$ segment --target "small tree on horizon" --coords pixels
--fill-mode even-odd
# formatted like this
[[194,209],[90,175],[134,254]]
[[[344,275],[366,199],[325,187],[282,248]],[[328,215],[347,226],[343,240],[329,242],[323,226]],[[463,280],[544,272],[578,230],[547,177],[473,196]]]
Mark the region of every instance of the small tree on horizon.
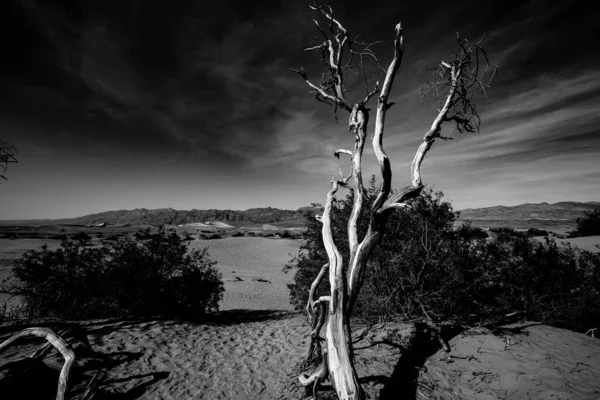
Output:
[[16,155],[18,154],[18,150],[15,146],[0,138],[0,178],[5,180],[7,179],[4,175],[8,167],[8,163],[17,163]]
[[577,218],[577,229],[575,232],[576,236],[589,236],[600,235],[600,208],[597,208],[592,211],[586,212],[583,217]]
[[[299,379],[303,386],[312,386],[315,399],[320,382],[328,377],[339,399],[364,400],[366,395],[359,383],[355,367],[350,324],[351,316],[364,280],[366,267],[372,252],[385,230],[388,217],[395,209],[410,208],[409,201],[420,195],[423,185],[420,172],[421,164],[436,139],[451,139],[440,134],[443,122],[453,122],[459,132],[478,132],[480,120],[472,98],[478,94],[484,94],[497,68],[490,63],[480,41],[474,43],[456,36],[460,48],[449,58],[433,68],[423,94],[439,102],[440,108],[415,155],[410,170],[411,184],[393,192],[391,182],[392,175],[390,161],[382,146],[386,114],[394,104],[389,98],[396,74],[400,66],[404,52],[403,31],[400,23],[396,25],[393,43],[393,58],[387,69],[381,68],[372,48],[380,42],[369,43],[353,39],[345,28],[335,17],[331,6],[314,4],[309,8],[325,19],[327,25],[322,27],[317,20],[313,20],[324,41],[305,50],[319,52],[326,70],[318,85],[311,81],[304,69],[295,70],[312,90],[317,100],[349,113],[349,130],[354,133],[354,150],[339,149],[334,152],[334,156],[347,155],[351,161],[351,170],[348,176],[333,180],[323,208],[323,214],[316,217],[322,224],[322,236],[328,259],[312,283],[307,304],[307,310],[312,329],[308,360],[317,360],[317,369],[301,375]],[[380,169],[381,183],[372,206],[367,210],[362,173],[362,155],[367,136],[367,128],[371,109],[366,106],[373,97],[378,98],[372,144]],[[347,228],[349,254],[346,262],[333,239],[332,220],[336,192],[341,187],[349,187],[352,179],[353,205]],[[357,102],[350,102],[347,81],[350,74],[358,76],[365,83],[365,95]],[[384,71],[385,75],[382,86],[377,80],[373,85],[367,74],[366,63],[372,64],[374,72]],[[326,273],[329,277],[330,293],[315,299],[315,294]],[[358,227],[361,217],[368,220],[367,232],[360,236]],[[326,322],[326,346],[321,345],[320,331]]]

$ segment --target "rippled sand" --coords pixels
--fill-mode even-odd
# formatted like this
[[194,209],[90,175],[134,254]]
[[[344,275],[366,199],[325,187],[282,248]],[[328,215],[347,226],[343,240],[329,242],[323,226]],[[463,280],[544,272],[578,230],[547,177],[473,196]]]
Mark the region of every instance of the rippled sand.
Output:
[[220,305],[220,310],[243,309],[259,310],[264,309],[293,310],[289,298],[289,293],[286,284],[292,282],[293,272],[284,273],[283,268],[297,253],[301,244],[300,240],[273,239],[244,237],[245,238],[229,238],[214,240],[198,240],[190,242],[191,247],[196,248],[207,247],[211,259],[217,262],[217,266],[223,275],[225,290],[224,297]]

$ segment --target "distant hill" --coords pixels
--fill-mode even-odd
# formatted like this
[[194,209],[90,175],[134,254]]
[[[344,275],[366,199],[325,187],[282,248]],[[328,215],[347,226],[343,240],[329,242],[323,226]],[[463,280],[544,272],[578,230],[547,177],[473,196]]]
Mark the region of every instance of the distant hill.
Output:
[[515,206],[498,206],[482,208],[466,209],[460,211],[460,219],[479,220],[522,220],[520,221],[535,220],[573,221],[582,216],[586,212],[600,207],[600,202],[560,202],[552,204],[544,202],[535,204],[527,203]]
[[12,224],[24,224],[28,225],[37,224],[66,224],[85,225],[105,223],[113,225],[176,225],[193,223],[220,222],[235,226],[273,224],[283,224],[287,226],[305,226],[305,220],[304,216],[306,212],[314,214],[316,210],[310,207],[303,207],[297,210],[284,210],[268,207],[266,208],[254,208],[243,211],[235,210],[218,210],[214,209],[204,210],[175,210],[171,208],[161,209],[142,209],[110,211],[73,218],[65,219],[43,220],[0,221],[3,225]]

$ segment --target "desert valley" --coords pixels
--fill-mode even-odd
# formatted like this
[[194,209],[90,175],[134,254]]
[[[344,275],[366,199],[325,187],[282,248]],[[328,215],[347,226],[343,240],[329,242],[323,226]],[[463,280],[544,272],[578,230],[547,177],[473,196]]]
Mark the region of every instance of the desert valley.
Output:
[[0,83],[0,400],[398,400],[600,400],[600,53],[589,49],[598,33],[598,17],[575,1],[340,1],[329,2],[157,0],[10,0],[0,2],[3,67]]

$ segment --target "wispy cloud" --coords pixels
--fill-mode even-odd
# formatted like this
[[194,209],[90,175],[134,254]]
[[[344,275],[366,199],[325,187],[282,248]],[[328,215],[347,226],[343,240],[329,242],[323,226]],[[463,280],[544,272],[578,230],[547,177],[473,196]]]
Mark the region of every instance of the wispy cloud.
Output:
[[[101,211],[112,207],[171,206],[183,208],[272,206],[276,200],[294,207],[322,200],[332,175],[349,163],[331,156],[335,148],[352,148],[354,138],[347,128],[347,113],[339,111],[337,124],[331,108],[315,101],[304,82],[288,69],[303,67],[317,83],[323,68],[317,54],[302,51],[318,34],[311,19],[315,16],[305,7],[273,1],[254,3],[231,1],[212,3],[210,14],[202,2],[97,2],[81,0],[75,9],[69,2],[52,3],[29,0],[4,4],[0,27],[10,40],[3,48],[6,72],[1,75],[0,120],[3,138],[19,146],[22,162],[11,168],[10,181],[2,186],[3,206],[14,217],[50,215],[52,209]],[[464,135],[453,141],[436,143],[423,166],[424,181],[445,191],[458,208],[558,199],[593,200],[600,196],[598,153],[600,142],[600,54],[584,47],[584,38],[594,37],[595,17],[578,9],[579,5],[532,0],[518,3],[469,1],[458,4],[416,2],[345,2],[333,0],[332,5],[350,32],[368,41],[383,40],[376,50],[383,66],[390,60],[393,26],[401,20],[405,31],[405,55],[392,92],[393,107],[388,114],[384,142],[393,164],[395,185],[407,184],[408,166],[435,113],[436,104],[421,101],[420,89],[428,69],[456,48],[455,32],[473,40],[488,31],[486,42],[491,61],[500,65],[500,72],[489,92],[489,100],[478,103],[483,123],[480,135]],[[365,152],[364,176],[378,172],[369,143]],[[362,98],[364,90],[359,80],[350,86],[350,98]],[[443,133],[457,136],[451,125],[445,125]]]

